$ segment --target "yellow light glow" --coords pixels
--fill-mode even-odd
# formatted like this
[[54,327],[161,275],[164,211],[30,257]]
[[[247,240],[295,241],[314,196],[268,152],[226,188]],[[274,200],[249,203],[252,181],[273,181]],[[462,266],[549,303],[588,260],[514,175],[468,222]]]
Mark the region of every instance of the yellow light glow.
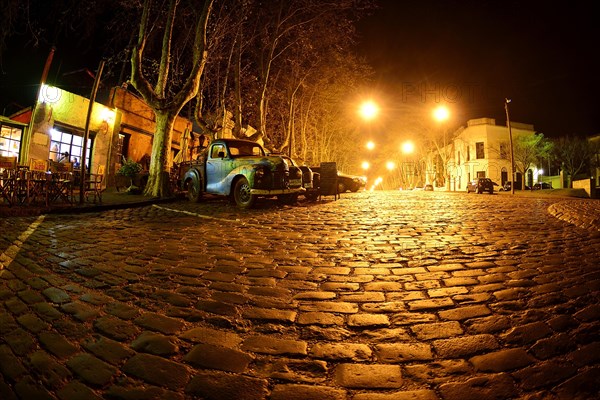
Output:
[[44,84],[43,84],[41,88],[39,93],[39,97],[38,101],[44,103],[52,104],[56,103],[61,100],[62,91],[58,88]]
[[402,152],[405,154],[410,154],[414,152],[415,147],[413,142],[411,141],[405,141],[402,145]]
[[362,167],[364,170],[368,170],[370,167],[370,163],[368,161],[364,161],[363,163],[362,161]]
[[440,122],[448,119],[450,114],[449,110],[444,106],[440,106],[433,110],[433,117]]
[[359,110],[359,114],[366,120],[371,120],[375,118],[378,114],[379,112],[379,108],[376,103],[371,100],[362,103]]
[[386,168],[390,171],[392,171],[395,167],[395,163],[392,161],[388,161],[386,164]]
[[107,108],[103,108],[101,111],[101,116],[100,114],[102,121],[104,121],[109,123],[113,123],[115,119],[116,114],[114,110]]
[[366,145],[367,149],[371,150],[375,148],[375,143],[372,141],[368,141]]

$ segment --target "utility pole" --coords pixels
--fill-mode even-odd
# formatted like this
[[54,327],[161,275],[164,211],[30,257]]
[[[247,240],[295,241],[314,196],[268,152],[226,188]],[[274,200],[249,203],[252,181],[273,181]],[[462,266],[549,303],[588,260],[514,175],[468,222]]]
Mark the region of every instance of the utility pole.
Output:
[[52,46],[47,57],[42,74],[32,110],[30,119],[27,130],[23,137],[23,140],[21,144],[21,154],[20,163],[29,165],[29,149],[35,123],[34,119],[38,108],[39,99],[47,79],[54,55],[56,50],[56,46]]
[[512,99],[505,98],[505,105],[504,103],[506,113],[508,130],[509,132],[510,149],[511,159],[511,194],[514,195],[516,181],[515,183],[515,174],[514,155],[513,140],[510,120],[508,103],[510,103]]
[[84,135],[83,142],[82,157],[80,165],[81,165],[80,180],[80,198],[79,200],[80,204],[84,204],[84,194],[86,170],[87,154],[87,144],[89,137],[89,129],[92,111],[101,77],[105,62],[104,60],[101,60],[95,77],[91,95],[89,100],[88,111],[86,119]]

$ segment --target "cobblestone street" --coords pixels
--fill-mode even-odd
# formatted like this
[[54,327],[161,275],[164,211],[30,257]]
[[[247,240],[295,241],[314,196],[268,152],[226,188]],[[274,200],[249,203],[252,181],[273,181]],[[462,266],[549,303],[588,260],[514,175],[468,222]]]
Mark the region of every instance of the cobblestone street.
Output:
[[399,191],[345,194],[340,199],[286,206],[264,199],[254,210],[241,210],[218,198],[196,204],[181,202],[84,214],[6,218],[0,219],[0,399],[167,399],[378,400],[599,399],[600,353],[600,233],[594,211],[589,218],[568,217],[573,209],[585,210],[599,201],[456,193]]

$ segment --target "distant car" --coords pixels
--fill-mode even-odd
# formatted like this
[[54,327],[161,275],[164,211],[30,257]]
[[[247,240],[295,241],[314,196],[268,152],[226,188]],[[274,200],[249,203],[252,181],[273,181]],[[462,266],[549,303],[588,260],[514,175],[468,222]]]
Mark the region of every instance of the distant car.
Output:
[[[511,181],[507,182],[498,190],[501,191],[511,191],[511,182],[509,182]],[[517,181],[517,185],[515,186],[515,190],[521,190],[521,186]],[[529,186],[525,186],[525,189],[528,190],[531,188]]]
[[[338,171],[338,176],[337,180],[338,188],[338,193],[344,193],[348,191],[356,192],[362,189],[366,186],[366,177],[347,174]],[[310,167],[313,172],[320,173],[320,167],[316,166],[314,167]]]
[[424,190],[427,191],[433,191],[434,189],[433,185],[431,184],[427,184],[424,186]]
[[344,193],[347,191],[356,192],[362,189],[366,186],[366,178],[362,176],[358,176],[346,174],[338,172],[338,193]]
[[549,189],[553,189],[552,184],[548,182],[540,182],[542,183],[537,183],[533,185],[532,190],[540,190]]
[[499,186],[488,178],[478,178],[471,181],[467,184],[467,193],[474,192],[480,194],[486,191],[492,194],[494,190],[494,186]]

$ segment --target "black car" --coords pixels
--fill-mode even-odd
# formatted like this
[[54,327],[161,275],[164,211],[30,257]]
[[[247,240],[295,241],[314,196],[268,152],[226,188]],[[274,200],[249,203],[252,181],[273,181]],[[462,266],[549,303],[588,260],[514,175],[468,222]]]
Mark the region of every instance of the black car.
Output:
[[[512,182],[508,181],[498,190],[503,191],[511,191],[511,183]],[[517,182],[517,183],[515,186],[515,190],[521,190],[521,183]],[[529,190],[530,188],[529,186],[525,186],[525,190]]]
[[533,185],[532,190],[540,190],[549,189],[553,189],[552,184],[548,182],[540,182]]
[[491,195],[494,191],[494,186],[498,185],[488,178],[477,178],[471,181],[467,185],[467,193],[474,192],[479,194],[488,191]]
[[[347,174],[338,171],[337,177],[338,193],[344,193],[348,191],[357,192],[362,189],[366,187],[366,178],[363,176],[359,176]],[[320,173],[320,167],[316,166],[314,167],[310,167],[313,172]]]

